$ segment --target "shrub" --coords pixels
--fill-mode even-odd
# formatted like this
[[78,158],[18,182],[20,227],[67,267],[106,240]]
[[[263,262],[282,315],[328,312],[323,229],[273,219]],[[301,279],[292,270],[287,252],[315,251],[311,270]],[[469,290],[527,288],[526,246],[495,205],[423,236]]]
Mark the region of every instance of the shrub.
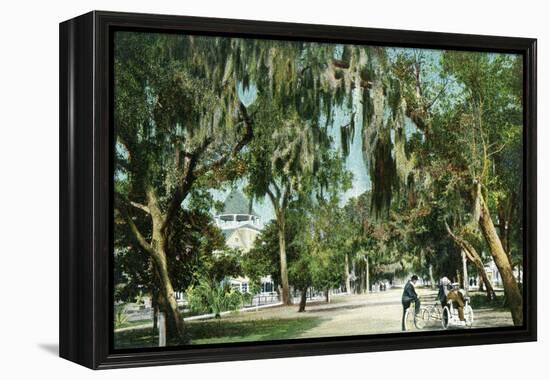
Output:
[[220,318],[222,311],[236,310],[240,308],[245,300],[244,295],[239,291],[233,288],[226,282],[217,283],[204,279],[199,281],[198,285],[189,287],[186,293],[189,307],[192,312],[196,312],[201,314],[208,313],[214,313],[216,318]]
[[120,304],[115,306],[115,329],[118,329],[124,327],[128,321],[128,318],[124,311],[124,304]]

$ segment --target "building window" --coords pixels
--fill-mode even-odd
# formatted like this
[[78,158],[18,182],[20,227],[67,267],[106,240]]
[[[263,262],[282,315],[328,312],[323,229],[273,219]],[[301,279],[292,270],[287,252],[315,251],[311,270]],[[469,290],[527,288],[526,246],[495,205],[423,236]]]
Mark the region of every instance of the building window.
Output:
[[247,293],[248,291],[248,284],[246,283],[242,283],[241,286],[241,292],[243,293]]
[[264,293],[269,293],[273,291],[273,283],[269,282],[263,282],[261,286],[263,294]]

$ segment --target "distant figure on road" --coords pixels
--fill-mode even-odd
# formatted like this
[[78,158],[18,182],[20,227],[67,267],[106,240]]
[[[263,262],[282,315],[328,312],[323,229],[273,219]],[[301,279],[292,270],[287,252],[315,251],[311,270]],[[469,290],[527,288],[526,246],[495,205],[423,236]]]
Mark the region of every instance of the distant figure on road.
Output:
[[420,301],[415,289],[415,286],[419,276],[413,275],[409,281],[405,285],[402,297],[403,312],[402,321],[402,331],[406,331],[405,326],[405,315],[407,310],[410,306],[411,302],[415,302],[415,314],[418,314],[420,310]]

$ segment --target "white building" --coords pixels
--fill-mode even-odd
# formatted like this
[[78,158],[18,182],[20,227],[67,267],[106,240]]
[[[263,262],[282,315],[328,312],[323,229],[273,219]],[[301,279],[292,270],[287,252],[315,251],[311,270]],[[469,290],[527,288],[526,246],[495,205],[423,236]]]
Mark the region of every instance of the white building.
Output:
[[[502,287],[502,279],[498,269],[492,257],[489,262],[485,265],[485,269],[488,278],[491,282],[493,286],[498,287]],[[523,272],[520,267],[516,265],[513,270],[513,274],[516,279],[520,281],[517,282],[523,282]]]
[[[252,206],[252,202],[248,201],[240,191],[233,189],[224,202],[224,207],[221,213],[214,217],[216,224],[222,231],[225,237],[227,246],[239,250],[244,254],[248,253],[253,247],[256,239],[263,228],[263,225],[260,217],[254,210]],[[231,285],[244,293],[249,291],[249,278],[238,277],[230,279]],[[266,276],[261,278],[261,294],[273,294],[274,290],[274,285],[270,276]]]

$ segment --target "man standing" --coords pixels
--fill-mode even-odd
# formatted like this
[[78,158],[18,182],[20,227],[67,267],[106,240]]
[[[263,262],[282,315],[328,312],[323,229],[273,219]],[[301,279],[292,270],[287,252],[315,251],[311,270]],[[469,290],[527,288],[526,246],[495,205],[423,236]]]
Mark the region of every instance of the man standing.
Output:
[[402,331],[406,331],[405,324],[405,315],[407,310],[410,306],[411,302],[415,302],[415,315],[419,314],[420,308],[420,301],[416,292],[415,287],[418,277],[414,274],[409,281],[405,285],[402,297],[403,312],[402,321]]

